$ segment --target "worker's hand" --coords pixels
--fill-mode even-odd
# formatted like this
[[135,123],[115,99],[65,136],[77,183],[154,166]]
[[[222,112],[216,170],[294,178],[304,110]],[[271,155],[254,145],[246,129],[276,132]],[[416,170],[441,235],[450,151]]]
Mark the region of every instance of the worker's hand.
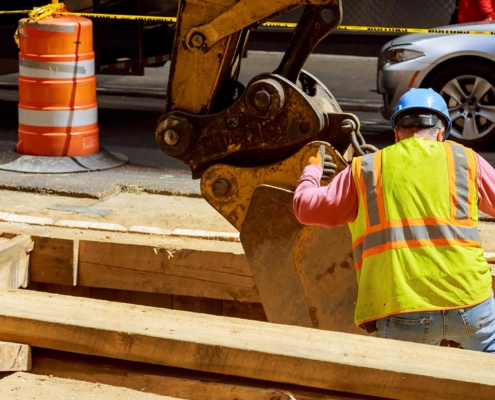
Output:
[[325,154],[325,146],[321,145],[314,156],[310,157],[308,161],[308,165],[313,165],[315,164],[321,166],[323,169],[322,179],[328,179],[332,177],[335,173],[337,168],[336,164],[332,162],[333,160],[332,156]]
[[325,154],[325,148],[323,145],[319,147],[315,155],[316,156],[311,156],[308,161],[308,165],[318,165],[322,167],[323,167]]
[[332,162],[333,160],[332,156],[328,155],[325,155],[324,158],[323,169],[323,173],[322,178],[324,179],[328,179],[332,177],[336,172],[337,166],[336,164]]

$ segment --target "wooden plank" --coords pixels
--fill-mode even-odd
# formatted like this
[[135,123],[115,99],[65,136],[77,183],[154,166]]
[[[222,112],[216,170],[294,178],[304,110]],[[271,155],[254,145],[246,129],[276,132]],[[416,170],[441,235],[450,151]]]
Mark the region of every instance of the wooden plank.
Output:
[[267,320],[261,303],[244,303],[232,301],[189,297],[185,296],[177,296],[158,293],[152,293],[112,289],[57,285],[43,283],[31,282],[27,289],[49,293],[66,295],[127,303],[133,304],[195,312],[261,321],[266,322]]
[[14,288],[27,287],[29,282],[29,265],[30,253],[33,249],[33,242],[29,236],[23,235],[19,235],[0,243],[0,287],[7,288]]
[[78,285],[84,286],[99,287],[179,295],[251,302],[259,302],[259,296],[250,270],[244,255],[238,254],[187,249],[171,250],[163,247],[89,241],[80,240],[79,249]]
[[0,389],[0,398],[12,400],[25,400],[29,399],[42,400],[85,400],[89,399],[94,400],[119,400],[123,399],[142,400],[186,400],[167,396],[163,396],[147,393],[122,387],[118,387],[97,383],[95,384],[87,382],[45,375],[41,376],[27,372],[16,372],[14,373],[2,374]]
[[0,372],[29,371],[32,365],[31,350],[30,346],[24,344],[5,342],[0,342]]
[[24,234],[34,236],[72,240],[78,239],[92,241],[137,244],[147,246],[164,247],[170,250],[183,249],[199,250],[239,254],[243,253],[242,247],[240,243],[177,237],[168,237],[164,238],[159,236],[117,232],[94,231],[81,228],[67,228],[55,226],[41,226],[0,222],[0,232],[8,233],[14,235]]
[[73,267],[72,265],[73,279],[73,284],[75,287],[78,283],[78,278],[79,258],[79,240],[74,240],[73,243],[73,257],[72,261]]
[[70,239],[66,239],[54,237],[33,236],[34,248],[31,255],[30,264],[30,279],[35,282],[40,282],[64,285],[73,285],[74,265],[74,241]]
[[139,306],[53,295],[24,290],[0,289],[0,340],[25,343],[34,346],[203,371],[346,392],[398,399],[432,398],[446,400],[473,398],[491,400],[495,391],[495,363],[492,355],[475,352],[311,329]]
[[[57,228],[29,226],[16,229],[10,226],[6,227],[0,222],[0,228],[4,229],[3,237],[12,238],[25,231],[34,234],[33,238],[35,245],[30,257],[30,281],[68,286],[73,285],[77,272],[74,267],[77,260],[74,254],[78,237],[85,237],[88,245],[83,251],[86,264],[82,282],[77,282],[78,285],[143,292],[145,287],[148,294],[152,292],[245,302],[249,308],[252,303],[261,303],[246,257],[239,245],[232,243],[217,243],[218,252],[206,250],[204,244],[194,240],[177,242],[177,238],[167,239],[167,243],[163,243],[163,238],[148,237],[117,234],[110,237],[94,231],[89,232]],[[338,290],[346,295],[334,302],[329,296],[322,307],[314,307],[319,327],[325,330],[337,313],[327,311],[346,305],[349,311],[345,319],[351,322],[348,331],[356,330],[352,325],[353,291],[345,289],[335,283],[336,274],[328,274],[324,259],[314,265],[315,270],[311,276],[311,265],[303,258],[299,258],[309,269],[303,280],[309,277],[315,282],[313,296],[323,296]],[[168,251],[176,256],[174,262],[179,259],[180,263],[176,269],[172,262],[167,265],[169,275],[160,270],[161,266],[154,259],[155,251],[168,260]],[[133,246],[135,253],[131,263],[127,258],[126,246]],[[147,271],[139,261],[154,262],[155,270]],[[236,282],[250,282],[247,289],[229,283],[230,276]],[[356,282],[351,270],[348,282]],[[239,316],[228,312],[229,308],[224,307],[227,311],[224,315]],[[492,274],[495,287],[495,268],[493,267]],[[199,269],[201,279],[195,276]],[[340,273],[345,270],[338,267]],[[333,263],[329,263],[330,271]],[[213,276],[213,281],[208,280]],[[304,283],[310,288],[310,284]],[[189,243],[189,248],[185,247]]]
[[76,354],[38,348],[33,348],[33,365],[31,373],[122,387],[159,395],[198,400],[220,400],[231,399],[254,400],[370,400],[379,398],[360,395],[355,395],[290,385],[187,370],[175,368]]
[[260,301],[249,266],[239,243],[221,242],[195,239],[167,238],[165,244],[163,238],[139,235],[116,233],[111,235],[99,232],[53,227],[24,226],[16,228],[0,223],[0,229],[4,230],[3,237],[10,238],[24,232],[31,234],[35,243],[30,260],[30,277],[33,282],[45,283],[68,286],[76,284],[81,286],[178,295],[254,303]]

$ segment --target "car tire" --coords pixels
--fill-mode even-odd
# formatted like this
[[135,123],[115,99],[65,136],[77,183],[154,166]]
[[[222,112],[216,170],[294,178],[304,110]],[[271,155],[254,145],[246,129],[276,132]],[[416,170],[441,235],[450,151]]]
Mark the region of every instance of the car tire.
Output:
[[452,129],[449,139],[471,147],[490,141],[495,135],[495,73],[492,72],[493,68],[486,65],[463,62],[446,67],[434,76],[429,86],[440,94],[446,101],[452,121]]

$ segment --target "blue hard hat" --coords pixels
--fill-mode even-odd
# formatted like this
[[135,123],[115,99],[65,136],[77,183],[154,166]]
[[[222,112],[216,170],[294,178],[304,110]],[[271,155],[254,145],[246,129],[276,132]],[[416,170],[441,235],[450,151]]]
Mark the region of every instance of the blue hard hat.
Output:
[[396,120],[399,114],[407,110],[419,108],[433,111],[443,116],[447,123],[445,131],[445,137],[451,130],[452,122],[449,116],[449,113],[447,105],[444,99],[436,92],[431,88],[429,89],[412,89],[403,95],[400,99],[390,120],[392,128],[396,128]]

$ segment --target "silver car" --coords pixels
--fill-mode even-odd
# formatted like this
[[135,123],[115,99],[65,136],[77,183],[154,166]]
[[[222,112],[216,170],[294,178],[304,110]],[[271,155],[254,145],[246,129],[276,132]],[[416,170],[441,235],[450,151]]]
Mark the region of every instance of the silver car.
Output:
[[[383,117],[389,119],[393,113],[396,105],[401,96],[411,88],[432,88],[443,96],[448,106],[453,125],[450,138],[468,146],[478,145],[492,139],[495,135],[495,37],[491,35],[469,34],[408,34],[395,39],[385,44],[381,51],[378,62],[377,85],[378,92],[383,95],[384,105],[381,110]],[[446,26],[437,29],[471,31],[487,31],[495,33],[495,23],[481,22],[477,23]]]

